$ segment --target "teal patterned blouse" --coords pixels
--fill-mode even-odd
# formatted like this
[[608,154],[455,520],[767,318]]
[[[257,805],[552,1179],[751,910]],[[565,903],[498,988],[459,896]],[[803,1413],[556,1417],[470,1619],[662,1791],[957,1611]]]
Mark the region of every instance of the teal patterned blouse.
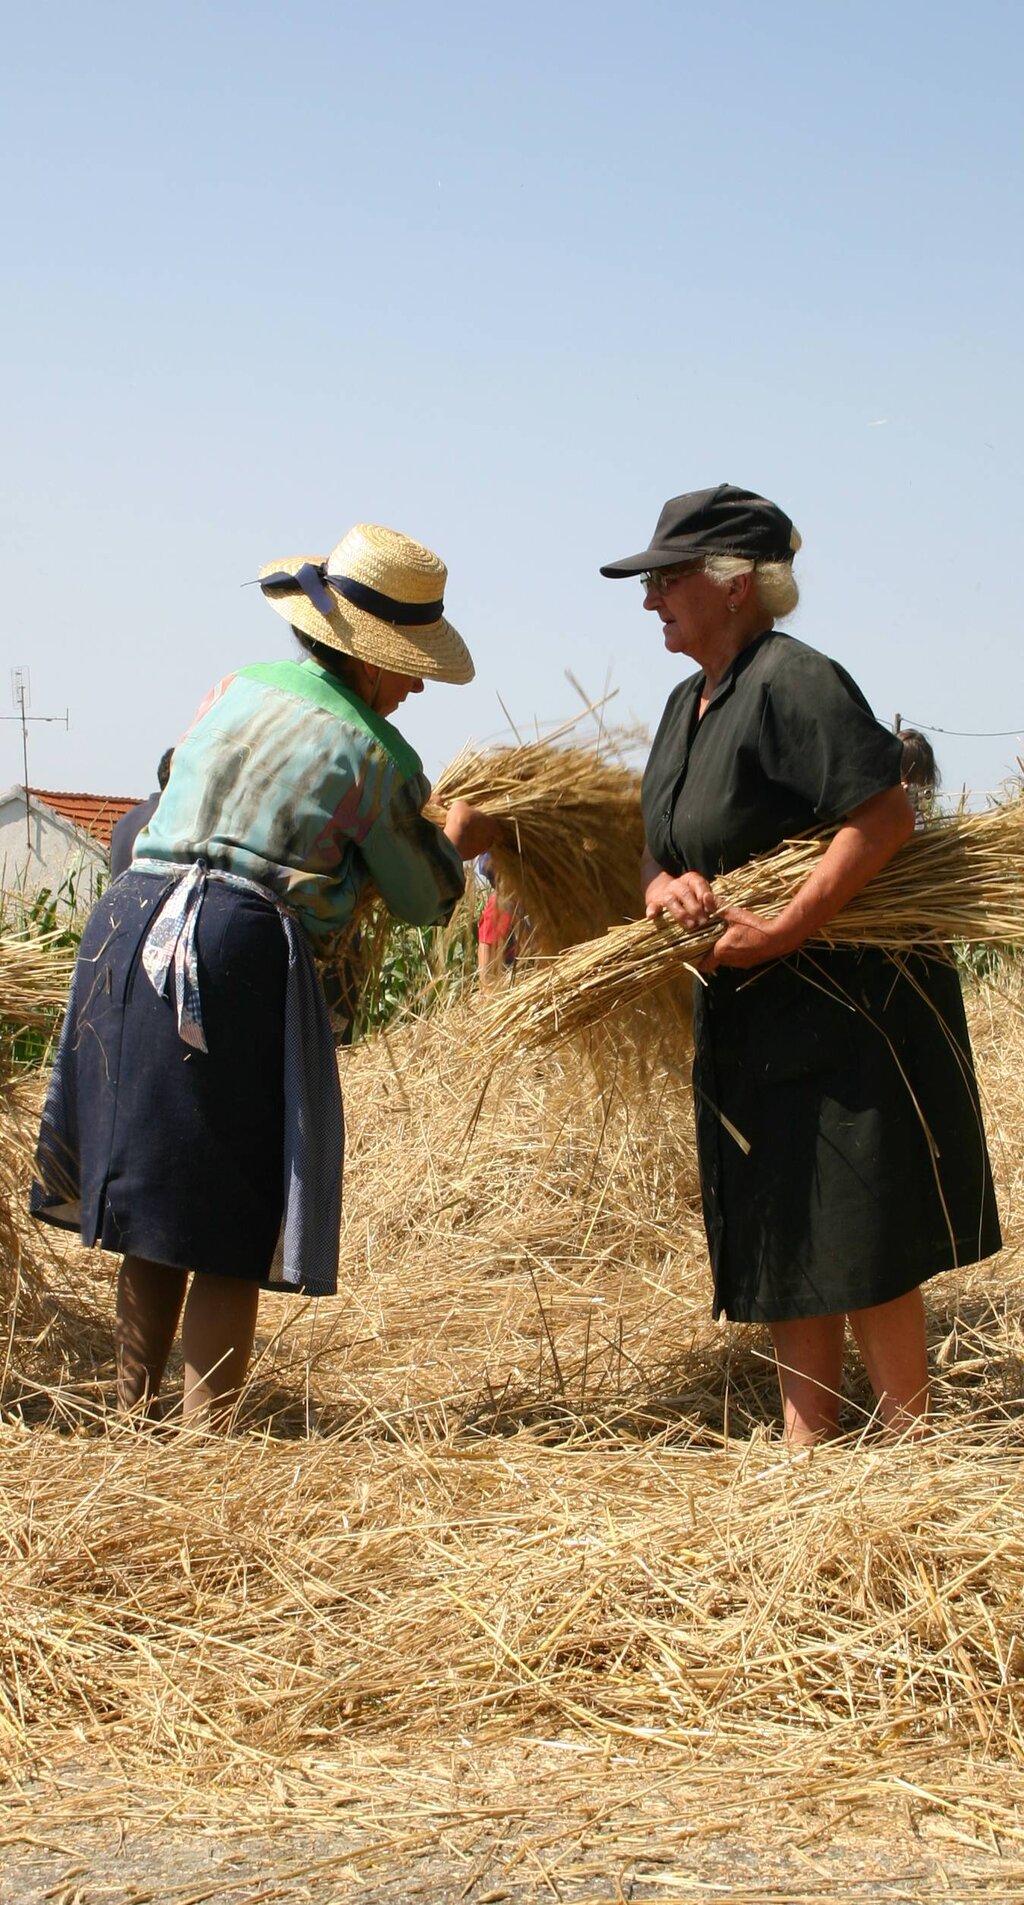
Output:
[[265,884],[291,908],[314,940],[324,940],[347,924],[363,887],[371,883],[396,917],[419,926],[448,919],[465,884],[461,859],[441,830],[420,812],[431,790],[418,756],[394,727],[313,660],[250,665],[227,677],[208,695],[175,751],[170,778],[152,818],[136,841],[132,865],[143,871],[154,861],[188,866],[201,857],[212,867]]

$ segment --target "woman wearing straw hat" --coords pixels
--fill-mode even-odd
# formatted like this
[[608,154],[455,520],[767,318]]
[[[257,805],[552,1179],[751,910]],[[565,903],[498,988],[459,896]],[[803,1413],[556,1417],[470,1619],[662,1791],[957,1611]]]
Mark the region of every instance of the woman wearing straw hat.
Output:
[[[849,1320],[886,1424],[895,1430],[920,1428],[927,1407],[928,1382],[921,1283],[941,1270],[985,1258],[1001,1242],[962,999],[953,967],[915,954],[896,962],[876,950],[802,950],[894,854],[914,830],[914,812],[901,783],[901,742],[876,721],[857,686],[839,665],[774,627],[799,599],[791,562],[801,540],[786,513],[762,496],[726,484],[669,500],[648,549],[602,568],[603,575],[642,578],[645,608],[659,615],[666,650],[698,666],[670,696],[643,779],[646,911],[696,928],[720,918],[724,925],[696,991],[694,1083],[704,1214],[715,1281],[714,1314],[769,1324],[777,1360],[787,1437],[803,1444],[837,1431],[845,1320]],[[818,867],[786,909],[771,919],[717,905],[712,880],[798,833],[827,825],[837,829]]]
[[185,1418],[227,1422],[250,1358],[260,1287],[320,1296],[336,1289],[343,1124],[332,1032],[312,953],[345,926],[365,885],[373,885],[396,917],[420,925],[448,918],[465,884],[462,862],[493,845],[499,826],[465,803],[454,802],[441,829],[422,815],[429,788],[418,757],[387,718],[428,680],[467,683],[474,672],[469,652],[443,611],[445,567],[429,549],[389,529],[359,524],[324,559],[299,557],[268,564],[258,577],[267,602],[293,626],[305,657],[241,668],[212,690],[176,750],[170,781],[125,873],[103,895],[85,930],[42,1124],[31,1209],[41,1218],[79,1231],[83,1242],[123,1253],[117,1296],[118,1391],[122,1407],[153,1405],[180,1317],[185,1367]]

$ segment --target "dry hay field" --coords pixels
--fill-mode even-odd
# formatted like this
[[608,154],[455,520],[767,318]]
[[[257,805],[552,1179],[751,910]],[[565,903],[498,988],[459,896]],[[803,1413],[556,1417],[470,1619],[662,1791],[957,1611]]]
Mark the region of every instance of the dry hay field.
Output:
[[1024,1898],[1024,1639],[1024,1387],[1022,1175],[1024,1020],[1018,982],[974,989],[970,1006],[1007,1243],[997,1261],[936,1281],[927,1291],[938,1412],[924,1446],[887,1445],[851,1366],[844,1442],[797,1460],[782,1448],[765,1333],[713,1326],[693,1160],[686,1055],[640,1082],[605,1065],[603,1092],[571,1047],[484,1080],[473,1057],[475,1000],[400,1027],[341,1057],[349,1136],[340,1296],[314,1305],[267,1298],[239,1434],[226,1440],[120,1424],[111,1414],[112,1261],[37,1231],[21,1214],[39,1083],[8,1085],[3,1101],[0,1287],[4,1313],[0,1734],[4,1898],[76,1901],[467,1900]]

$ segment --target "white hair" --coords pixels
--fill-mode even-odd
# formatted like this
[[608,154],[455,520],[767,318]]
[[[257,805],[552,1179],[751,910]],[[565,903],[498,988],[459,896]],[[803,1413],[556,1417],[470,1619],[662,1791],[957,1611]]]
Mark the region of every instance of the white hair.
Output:
[[[757,598],[763,612],[774,620],[792,613],[799,601],[799,589],[793,573],[791,561],[760,561],[734,556],[713,554],[706,557],[704,567],[706,575],[720,586],[724,586],[730,579],[741,574],[754,573]],[[791,534],[791,545],[794,555],[801,545],[800,533],[794,528]]]

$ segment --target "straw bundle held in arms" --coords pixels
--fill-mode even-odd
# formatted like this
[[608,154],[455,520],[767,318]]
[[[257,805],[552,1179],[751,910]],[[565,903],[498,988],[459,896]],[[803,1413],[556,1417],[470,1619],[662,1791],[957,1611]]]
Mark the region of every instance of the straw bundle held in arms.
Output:
[[[922,946],[943,948],[962,942],[1008,947],[1024,942],[1024,797],[1018,796],[985,814],[960,816],[919,831],[816,936],[817,944],[869,945],[896,952]],[[700,962],[725,928],[721,921],[695,931],[662,919],[643,920],[613,929],[602,938],[564,952],[542,970],[490,1003],[477,1022],[481,1043],[493,1056],[554,1045],[593,1029],[612,1014],[620,1014]],[[823,857],[833,833],[793,841],[716,881],[718,902],[774,916],[787,905]]]

